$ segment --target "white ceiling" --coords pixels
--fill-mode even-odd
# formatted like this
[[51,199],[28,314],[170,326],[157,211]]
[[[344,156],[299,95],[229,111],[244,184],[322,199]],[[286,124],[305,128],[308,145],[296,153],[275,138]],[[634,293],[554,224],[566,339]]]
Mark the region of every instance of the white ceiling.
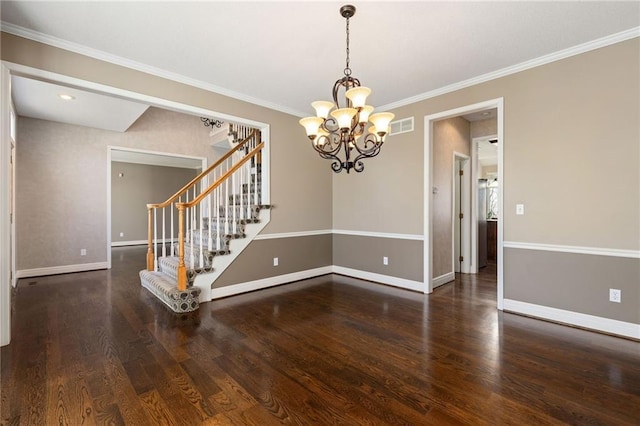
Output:
[[[147,110],[148,106],[143,104],[106,95],[93,93],[14,75],[11,79],[12,96],[17,113],[21,116],[41,119],[112,131],[124,132]],[[70,100],[62,100],[59,95],[68,95],[74,98]]]
[[[342,76],[345,58],[345,20],[337,13],[343,2],[242,2],[154,2],[107,2],[91,1],[69,2],[24,2],[2,1],[2,30],[151,72],[298,115],[311,115],[309,102],[329,98],[333,82]],[[357,13],[351,20],[351,68],[362,84],[372,88],[371,104],[388,108],[421,95],[505,69],[614,34],[636,32],[640,24],[640,2],[581,1],[561,2],[412,2],[397,1],[375,2],[357,1]]]

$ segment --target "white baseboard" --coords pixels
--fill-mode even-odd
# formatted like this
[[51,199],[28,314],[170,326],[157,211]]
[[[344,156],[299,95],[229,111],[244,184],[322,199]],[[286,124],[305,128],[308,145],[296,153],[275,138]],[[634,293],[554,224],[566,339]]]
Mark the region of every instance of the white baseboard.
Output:
[[508,299],[504,299],[504,311],[508,311],[545,319],[557,322],[627,337],[636,339],[640,339],[640,324],[636,324],[585,314],[554,308]]
[[70,273],[90,271],[102,269],[108,269],[107,262],[97,262],[95,263],[91,263],[59,266],[18,270],[16,273],[16,278],[24,278],[51,275]]
[[[149,241],[145,240],[132,240],[130,241],[119,241],[111,242],[111,247],[133,246],[136,245],[147,245]],[[177,239],[165,239],[165,244],[168,245],[172,244],[173,242],[177,242]],[[161,239],[153,242],[155,243],[153,244],[157,244],[159,247],[162,243]]]
[[234,285],[211,289],[210,294],[210,300],[226,297],[262,289],[318,276],[333,273],[332,265],[313,269],[296,272],[267,278],[238,284]]
[[455,272],[450,272],[434,278],[432,280],[432,287],[435,288],[442,285],[455,280]]
[[133,240],[131,241],[122,241],[112,242],[111,245],[113,247],[129,246],[138,245],[147,245],[147,240]]
[[333,272],[335,273],[376,282],[423,293],[426,292],[425,286],[423,282],[410,280],[402,278],[385,275],[369,272],[333,265]]

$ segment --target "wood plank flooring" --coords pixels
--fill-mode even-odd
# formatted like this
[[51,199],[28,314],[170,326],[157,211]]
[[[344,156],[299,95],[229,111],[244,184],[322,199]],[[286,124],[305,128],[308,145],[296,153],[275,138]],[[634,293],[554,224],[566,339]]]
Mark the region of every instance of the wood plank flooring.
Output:
[[144,247],[113,249],[113,270],[24,279],[20,281],[14,307],[12,344],[1,349],[1,424],[42,425],[67,424],[186,425],[211,424],[261,425],[280,424],[322,425],[533,424],[640,425],[640,343],[496,311],[495,277],[488,273],[462,276],[428,296],[339,276],[327,276],[203,304],[198,313],[174,315],[140,286],[137,272],[145,263]]

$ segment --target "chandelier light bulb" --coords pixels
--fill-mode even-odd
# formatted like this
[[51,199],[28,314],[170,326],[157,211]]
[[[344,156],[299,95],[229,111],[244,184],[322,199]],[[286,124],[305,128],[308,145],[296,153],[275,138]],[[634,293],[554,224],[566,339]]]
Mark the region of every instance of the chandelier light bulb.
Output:
[[350,129],[352,124],[352,120],[356,113],[357,113],[357,109],[353,108],[343,108],[332,111],[331,114],[336,120],[338,122],[338,126],[342,129]]
[[375,126],[376,132],[382,136],[388,132],[388,128],[391,121],[396,116],[392,113],[384,112],[382,113],[378,113],[371,115],[370,119],[371,123]]
[[366,105],[360,110],[358,120],[359,123],[366,123],[369,121],[369,117],[372,112],[373,112],[374,108],[375,107],[368,105]]
[[327,118],[330,110],[334,107],[334,103],[333,102],[325,101],[316,101],[311,103],[311,106],[315,109],[316,113],[316,116],[325,119]]
[[345,95],[351,102],[351,106],[354,108],[359,108],[365,106],[367,97],[371,94],[371,89],[361,86],[350,89],[346,91]]
[[319,117],[306,117],[298,121],[305,129],[308,137],[314,140],[318,132],[320,125],[325,121]]

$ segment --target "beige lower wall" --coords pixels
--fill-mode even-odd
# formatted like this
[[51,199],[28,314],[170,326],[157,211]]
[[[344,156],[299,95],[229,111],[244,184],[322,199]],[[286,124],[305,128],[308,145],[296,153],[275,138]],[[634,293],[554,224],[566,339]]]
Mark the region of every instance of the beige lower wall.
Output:
[[[609,256],[580,254],[509,248],[504,248],[504,279],[505,283],[504,298],[626,322],[640,324],[640,259]],[[622,303],[615,303],[609,301],[609,288],[622,290]]]
[[[354,235],[334,234],[333,239],[333,264],[337,266],[421,282],[423,281],[423,241],[415,240],[361,236]],[[388,265],[383,265],[384,256],[388,257]]]
[[[255,240],[245,249],[214,283],[213,288],[217,288],[308,270],[332,265],[332,234],[327,234],[319,235],[285,238],[279,238]],[[273,266],[273,257],[278,257],[279,266]]]

